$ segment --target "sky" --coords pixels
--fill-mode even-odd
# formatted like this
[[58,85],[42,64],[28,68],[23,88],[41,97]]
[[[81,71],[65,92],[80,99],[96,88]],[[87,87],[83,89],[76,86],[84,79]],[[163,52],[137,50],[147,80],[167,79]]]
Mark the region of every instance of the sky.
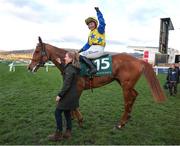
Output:
[[84,21],[89,16],[96,16],[96,12],[93,7],[99,7],[104,17],[106,25],[106,44],[105,51],[126,52],[131,52],[127,48],[127,46],[144,46],[159,47],[160,18],[170,17],[172,21],[175,30],[169,32],[169,47],[180,50],[180,21],[179,17],[180,11],[179,7],[180,5],[180,0],[0,0],[0,50],[19,50],[34,49],[38,41],[38,36],[40,36],[44,42],[63,48],[81,49],[82,47],[87,41],[89,30]]

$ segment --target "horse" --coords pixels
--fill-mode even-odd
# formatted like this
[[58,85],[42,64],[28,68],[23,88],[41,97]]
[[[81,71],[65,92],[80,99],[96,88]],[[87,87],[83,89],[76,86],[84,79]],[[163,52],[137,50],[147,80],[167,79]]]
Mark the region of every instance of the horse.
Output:
[[[131,116],[132,108],[138,94],[138,93],[134,88],[137,82],[140,78],[142,74],[144,74],[152,94],[156,102],[161,102],[165,100],[166,98],[158,80],[151,65],[149,63],[134,57],[133,56],[126,53],[117,53],[119,54],[112,55],[112,73],[111,75],[101,76],[95,76],[93,77],[93,81],[92,88],[97,88],[103,86],[112,82],[113,81],[117,81],[122,88],[124,99],[124,111],[121,117],[116,126],[116,128],[120,129],[125,126],[126,122],[127,123]],[[58,69],[59,69],[61,73],[63,72],[63,68],[62,67],[55,59],[60,58],[62,63],[64,64],[64,57],[67,52],[67,48],[66,50],[61,48],[56,47],[52,45],[42,42],[41,38],[39,36],[39,42],[36,47],[32,56],[31,62],[30,63],[28,67],[29,71],[33,72],[37,72],[38,68],[44,66],[45,62],[49,61],[49,60],[53,62]],[[78,78],[77,85],[78,93],[79,97],[80,97],[83,90],[85,90],[90,89],[90,85],[88,83],[90,79],[89,77],[85,76]],[[79,125],[82,126],[83,122],[83,118],[79,108],[73,111],[73,112],[76,117],[78,120]]]

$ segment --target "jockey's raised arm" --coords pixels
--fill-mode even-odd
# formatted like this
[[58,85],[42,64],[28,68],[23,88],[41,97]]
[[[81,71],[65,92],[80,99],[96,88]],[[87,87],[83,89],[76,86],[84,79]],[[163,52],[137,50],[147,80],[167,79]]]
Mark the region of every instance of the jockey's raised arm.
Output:
[[98,20],[99,21],[98,32],[102,34],[105,32],[105,25],[106,27],[105,21],[103,17],[103,15],[99,9],[100,8],[96,9]]

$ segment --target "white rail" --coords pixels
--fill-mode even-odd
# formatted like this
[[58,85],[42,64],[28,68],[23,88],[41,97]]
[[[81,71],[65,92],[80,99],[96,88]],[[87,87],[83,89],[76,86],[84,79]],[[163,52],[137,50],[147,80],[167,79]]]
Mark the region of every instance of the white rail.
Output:
[[[8,65],[9,67],[9,71],[11,72],[15,72],[16,68],[14,67],[23,66],[28,66],[28,64],[22,63],[17,63],[13,62]],[[169,67],[155,66],[153,68],[157,76],[159,73],[167,73],[167,71]],[[56,66],[52,63],[45,63],[45,69],[47,73],[49,70],[49,66]]]
[[157,66],[155,66],[153,67],[156,74],[157,75],[160,73],[168,74],[167,73],[169,67]]
[[[11,72],[15,72],[16,68],[16,67],[23,66],[28,66],[28,64],[22,63],[17,63],[13,62],[8,65],[9,67],[9,71]],[[49,66],[54,66],[54,64],[52,63],[45,63],[45,69],[47,73],[49,70]]]

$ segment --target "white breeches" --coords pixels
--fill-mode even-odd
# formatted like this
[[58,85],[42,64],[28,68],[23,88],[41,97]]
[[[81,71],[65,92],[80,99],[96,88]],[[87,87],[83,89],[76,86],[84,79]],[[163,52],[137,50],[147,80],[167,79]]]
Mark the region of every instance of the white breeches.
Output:
[[94,59],[99,57],[103,55],[104,53],[104,47],[99,45],[92,45],[89,49],[80,53],[80,55],[84,56],[90,59]]

